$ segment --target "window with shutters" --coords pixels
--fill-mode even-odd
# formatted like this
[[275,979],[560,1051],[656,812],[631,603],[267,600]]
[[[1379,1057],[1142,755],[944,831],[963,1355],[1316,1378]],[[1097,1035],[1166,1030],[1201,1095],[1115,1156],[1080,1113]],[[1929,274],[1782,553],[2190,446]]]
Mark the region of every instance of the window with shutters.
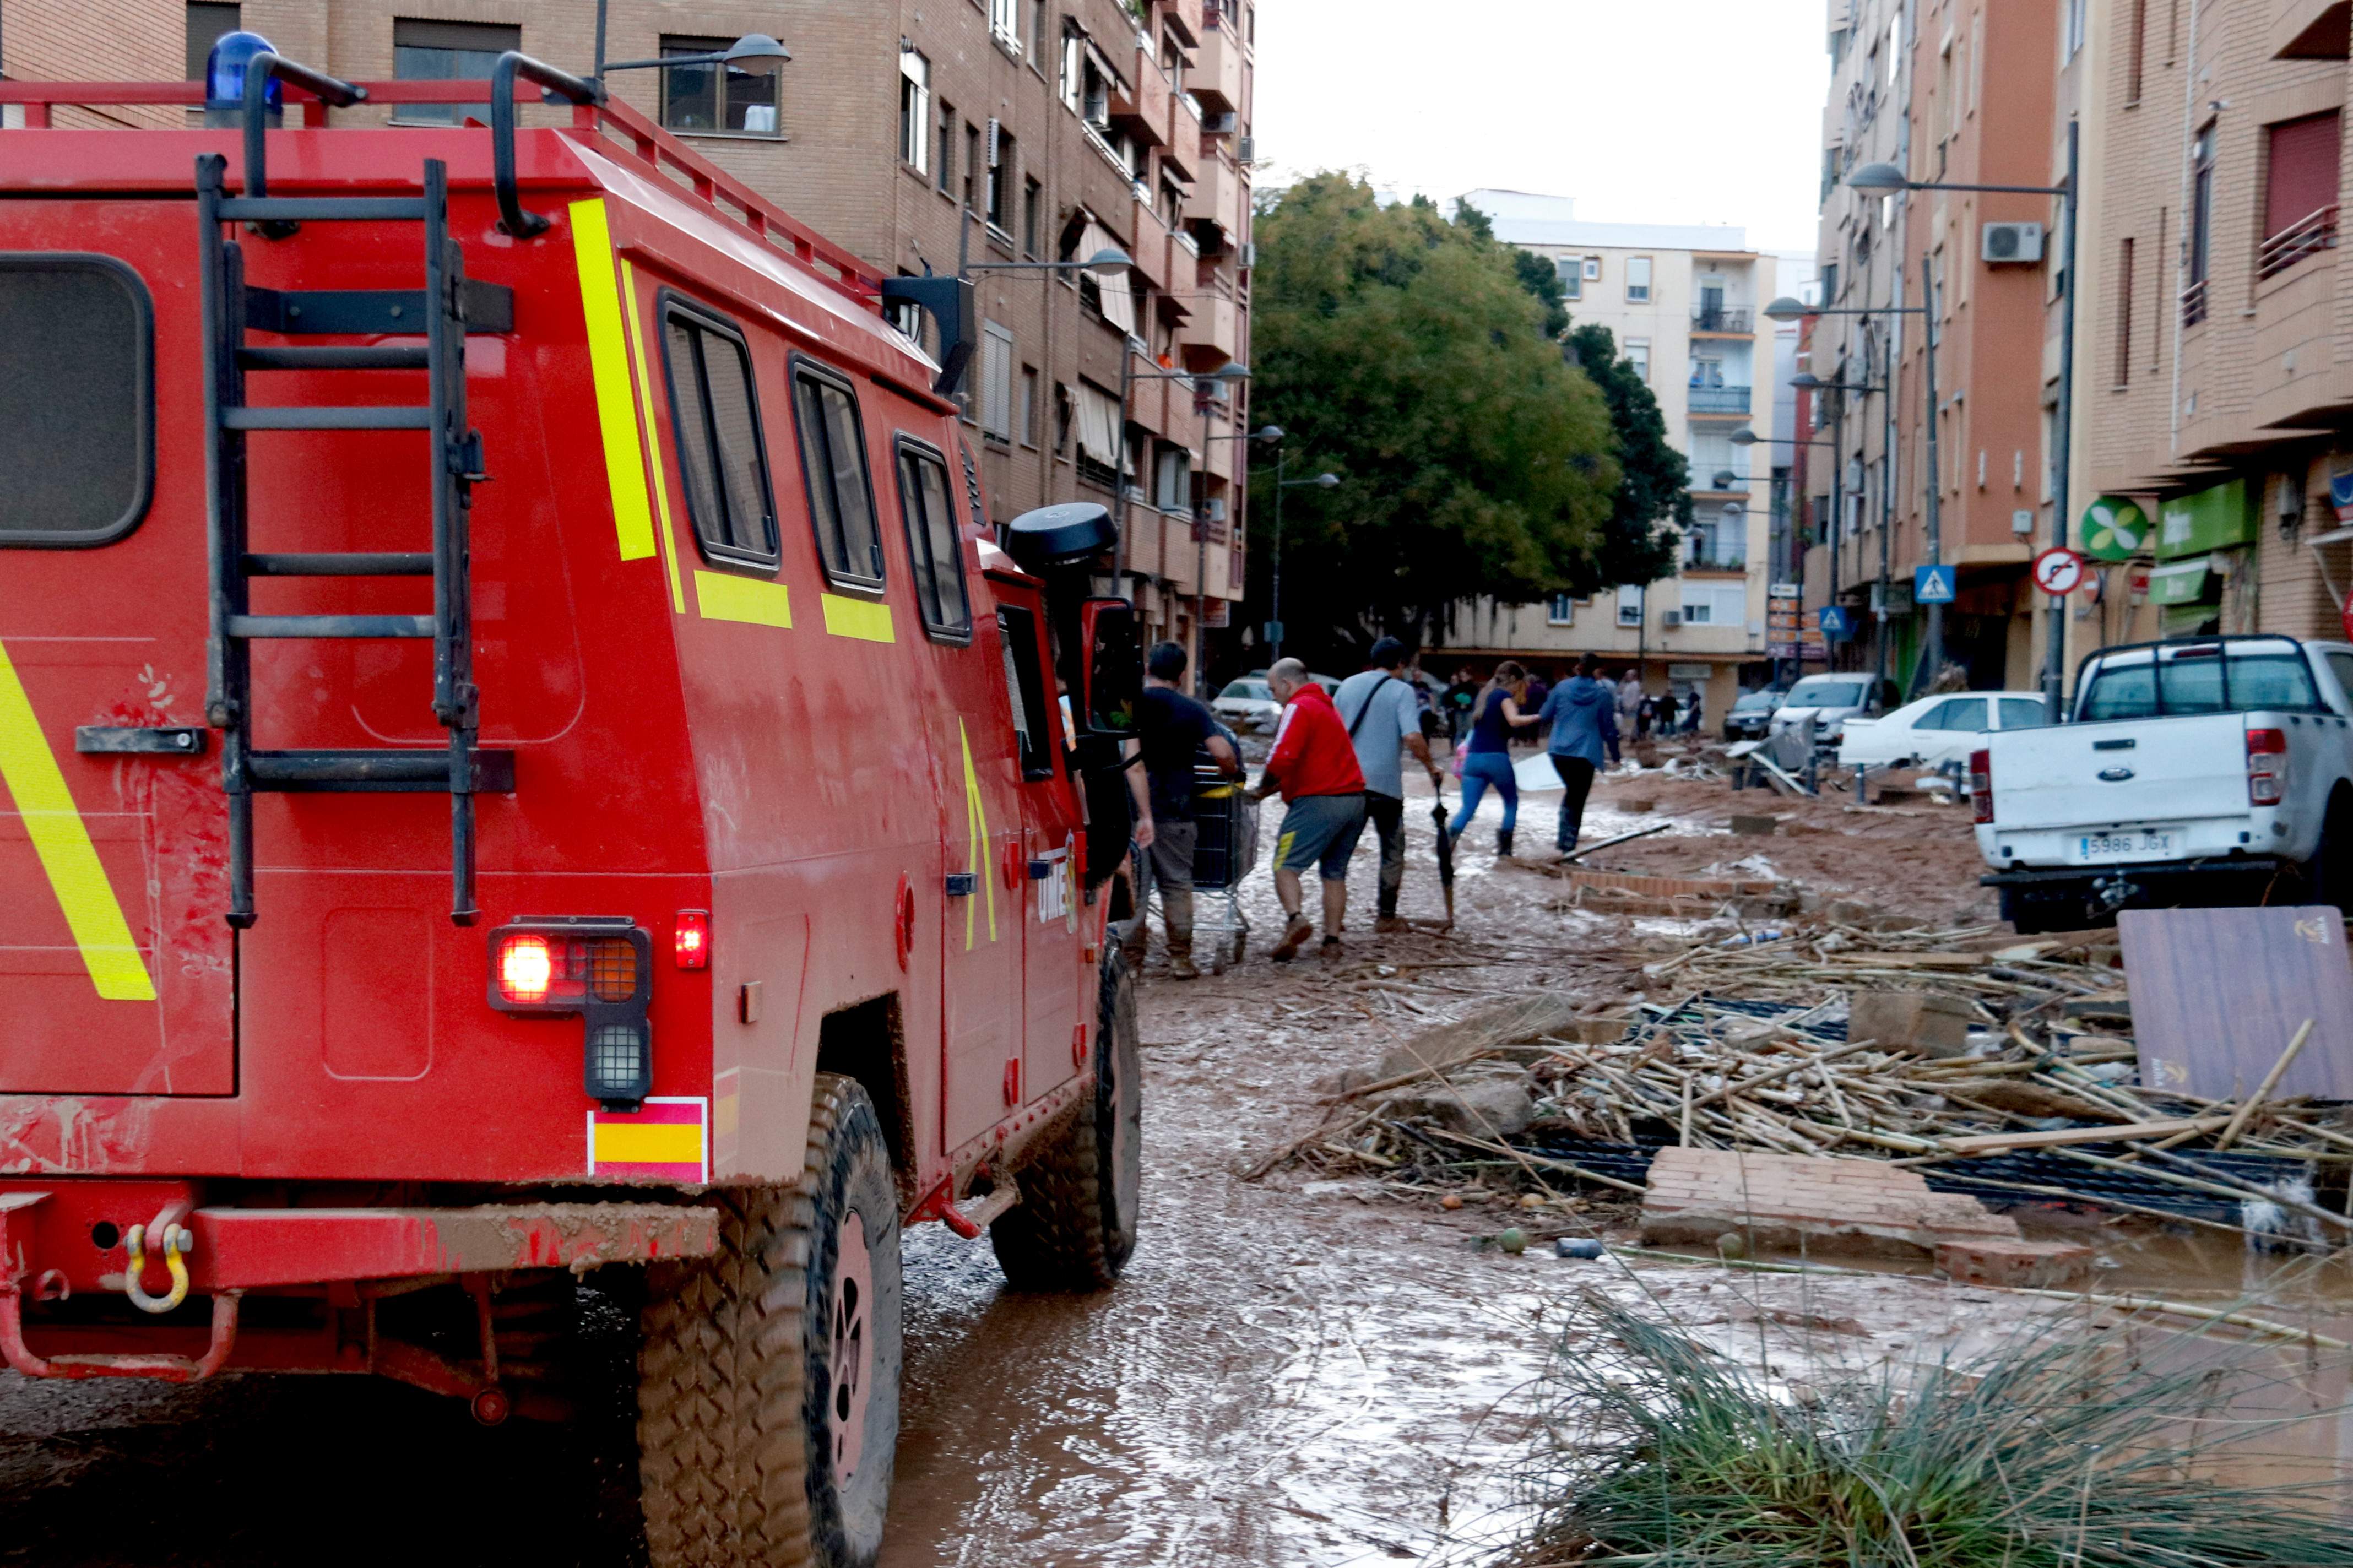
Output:
[[666,291],[661,299],[664,359],[681,482],[700,550],[709,560],[773,569],[780,559],[775,510],[750,355],[742,331],[725,316]]
[[185,7],[185,55],[186,80],[204,80],[211,49],[220,37],[241,27],[241,5],[234,4],[206,3],[203,0],[195,0]]
[[897,477],[919,608],[927,633],[935,640],[963,643],[971,639],[972,621],[956,515],[946,462],[936,449],[902,434],[897,441]]
[[1010,443],[1012,434],[1012,377],[1015,356],[1013,336],[1009,330],[993,321],[984,321],[979,369],[979,421],[984,434],[993,441]]
[[2267,279],[2284,271],[2304,258],[2336,247],[2341,139],[2341,112],[2334,110],[2265,126],[2266,163],[2264,199],[2264,237],[2258,255],[2258,278]]
[[[486,81],[501,53],[520,48],[521,28],[513,26],[396,18],[394,22],[394,76],[400,80],[481,80]],[[488,116],[487,87],[480,104],[401,104],[393,109],[392,123],[420,125],[458,125],[470,115]]]
[[1651,298],[1653,258],[1649,257],[1634,257],[1627,259],[1625,298],[1629,302],[1645,302]]
[[1582,299],[1583,269],[1582,258],[1574,257],[1557,258],[1556,265],[1565,300],[1575,301]]
[[902,52],[900,155],[903,163],[921,174],[930,172],[930,61],[920,53],[910,49]]
[[793,380],[796,425],[810,515],[827,576],[837,584],[878,591],[884,585],[884,564],[857,398],[849,380],[829,367],[796,355]]
[[1183,447],[1167,447],[1161,452],[1157,465],[1155,505],[1164,512],[1189,515],[1192,510],[1190,456]]

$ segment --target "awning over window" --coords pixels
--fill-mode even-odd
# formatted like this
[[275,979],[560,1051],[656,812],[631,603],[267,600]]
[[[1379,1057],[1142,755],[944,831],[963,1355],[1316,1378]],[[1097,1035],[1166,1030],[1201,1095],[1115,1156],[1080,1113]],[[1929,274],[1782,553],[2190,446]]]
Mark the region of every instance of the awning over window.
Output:
[[[1134,299],[1127,268],[1086,272],[1100,290],[1101,308],[1105,320],[1131,337],[1136,334]],[[1126,250],[1126,245],[1091,216],[1085,225],[1072,258],[1082,261],[1106,249]]]
[[1131,475],[1134,472],[1133,452],[1124,452],[1120,438],[1121,413],[1117,397],[1082,381],[1077,386],[1077,422],[1081,455],[1106,468],[1115,468]]
[[2219,586],[2214,580],[2212,556],[2202,556],[2156,567],[2151,570],[2149,594],[2152,604],[2168,606],[2219,602]]

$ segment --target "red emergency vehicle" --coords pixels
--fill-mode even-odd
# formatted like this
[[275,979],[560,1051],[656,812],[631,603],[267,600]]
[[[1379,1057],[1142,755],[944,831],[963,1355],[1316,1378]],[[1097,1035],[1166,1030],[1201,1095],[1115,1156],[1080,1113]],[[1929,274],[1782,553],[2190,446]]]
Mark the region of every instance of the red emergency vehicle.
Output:
[[[1135,1235],[1139,1089],[1133,993],[1104,919],[1128,828],[1117,762],[1141,674],[1130,606],[1089,595],[1110,522],[1100,506],[1049,508],[995,542],[951,392],[976,331],[966,284],[881,278],[586,81],[514,54],[499,62],[487,127],[325,129],[333,106],[481,101],[484,83],[340,82],[234,35],[206,84],[0,84],[27,128],[0,141],[0,1353],[29,1376],[201,1379],[227,1370],[371,1373],[465,1398],[480,1420],[564,1412],[554,1352],[580,1274],[642,1279],[639,1431],[647,1532],[654,1563],[867,1563],[878,1550],[897,1432],[902,1227],[934,1218],[993,1244],[1016,1284],[1089,1289],[1117,1276]],[[69,105],[206,103],[203,127],[73,130]],[[929,310],[944,347],[936,363],[884,318],[892,298]],[[571,102],[568,125],[517,126],[542,100]]]

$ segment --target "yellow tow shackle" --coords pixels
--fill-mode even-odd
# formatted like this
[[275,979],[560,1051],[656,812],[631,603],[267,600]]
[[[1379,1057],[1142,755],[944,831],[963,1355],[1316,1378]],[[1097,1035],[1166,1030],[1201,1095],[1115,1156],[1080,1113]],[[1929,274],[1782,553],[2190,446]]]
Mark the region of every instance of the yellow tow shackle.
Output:
[[146,1226],[134,1224],[127,1233],[128,1264],[125,1275],[125,1293],[133,1304],[145,1312],[159,1314],[172,1310],[185,1302],[190,1289],[190,1277],[184,1255],[193,1250],[194,1236],[185,1226],[175,1223],[165,1226],[162,1237],[165,1265],[171,1279],[171,1289],[161,1298],[145,1292],[142,1283],[145,1257]]

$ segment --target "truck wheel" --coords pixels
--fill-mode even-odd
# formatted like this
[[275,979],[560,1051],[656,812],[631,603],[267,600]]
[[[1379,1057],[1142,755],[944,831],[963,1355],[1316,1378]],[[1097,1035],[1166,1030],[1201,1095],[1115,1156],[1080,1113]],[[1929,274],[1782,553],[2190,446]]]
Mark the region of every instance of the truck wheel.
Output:
[[1091,1290],[1113,1284],[1134,1248],[1141,1184],[1141,1068],[1134,981],[1117,948],[1108,950],[1101,969],[1099,1013],[1093,1052],[1095,1088],[1063,1130],[1040,1145],[1016,1172],[1022,1200],[990,1226],[992,1244],[1008,1280],[1018,1289]]
[[880,1120],[863,1089],[847,1077],[818,1075],[800,1180],[785,1185],[719,1193],[722,1247],[712,1258],[659,1268],[649,1277],[638,1370],[639,1480],[649,1560],[655,1568],[863,1568],[877,1557],[892,1474],[899,1418],[902,1300],[897,1196]]

